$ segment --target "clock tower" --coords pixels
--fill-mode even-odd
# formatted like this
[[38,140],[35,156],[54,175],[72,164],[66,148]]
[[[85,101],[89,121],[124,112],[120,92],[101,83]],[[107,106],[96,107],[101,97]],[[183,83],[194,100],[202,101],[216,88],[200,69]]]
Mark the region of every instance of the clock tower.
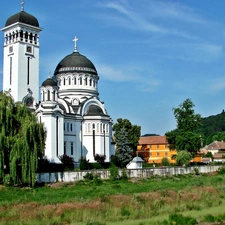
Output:
[[8,91],[12,96],[15,102],[24,102],[28,106],[34,109],[37,102],[38,104],[39,88],[39,33],[43,30],[39,26],[38,20],[33,16],[29,14],[24,11],[24,3],[22,0],[21,5],[21,11],[18,13],[9,17],[6,22],[5,27],[1,29],[4,33],[4,41],[3,84],[3,91]]

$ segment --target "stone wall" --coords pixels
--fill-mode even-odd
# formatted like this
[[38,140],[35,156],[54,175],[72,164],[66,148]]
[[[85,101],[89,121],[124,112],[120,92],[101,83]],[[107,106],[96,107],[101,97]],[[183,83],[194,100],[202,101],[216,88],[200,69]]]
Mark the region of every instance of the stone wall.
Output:
[[[216,171],[222,166],[212,166],[206,165],[208,166],[202,166],[186,167],[188,168],[182,167],[172,167],[154,168],[132,169],[126,169],[127,176],[130,178],[147,178],[154,175],[163,176],[171,175],[186,174],[195,173],[196,168],[200,173],[211,173]],[[40,173],[36,174],[36,178],[37,182],[41,183],[43,182],[47,183],[60,182],[73,182],[85,179],[83,178],[87,173],[91,173],[94,175],[98,175],[100,179],[109,179],[110,175],[110,171],[108,170],[85,170],[83,171],[64,172],[46,173]],[[121,177],[122,173],[122,170],[119,170],[119,174]]]

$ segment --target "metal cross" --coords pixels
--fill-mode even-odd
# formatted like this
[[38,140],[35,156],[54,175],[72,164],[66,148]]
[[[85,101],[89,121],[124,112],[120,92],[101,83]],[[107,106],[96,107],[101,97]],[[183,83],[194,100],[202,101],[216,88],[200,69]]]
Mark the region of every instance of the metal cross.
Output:
[[21,1],[20,5],[21,3],[21,11],[24,11],[24,6],[25,2],[22,0]]
[[74,48],[74,52],[77,52],[77,47],[76,43],[79,39],[75,36],[75,38],[73,40],[75,44]]

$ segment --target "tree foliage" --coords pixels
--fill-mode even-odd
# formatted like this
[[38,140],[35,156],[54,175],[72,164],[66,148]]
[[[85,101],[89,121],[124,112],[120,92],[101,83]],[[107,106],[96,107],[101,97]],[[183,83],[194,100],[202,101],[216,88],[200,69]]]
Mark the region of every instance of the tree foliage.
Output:
[[9,175],[12,179],[14,184],[22,183],[23,184],[34,185],[35,181],[35,173],[38,166],[38,158],[42,157],[44,152],[45,142],[46,133],[44,129],[43,124],[37,122],[37,118],[25,105],[21,104],[15,104],[13,101],[11,96],[7,93],[1,93],[0,96],[0,180],[4,180],[4,176]]
[[173,108],[174,114],[177,124],[177,129],[167,132],[166,134],[169,145],[169,148],[172,150],[176,149],[178,152],[184,150],[190,153],[191,153],[192,157],[194,157],[197,152],[201,147],[202,141],[201,135],[200,134],[196,132],[197,128],[201,126],[202,125],[201,123],[202,119],[200,115],[201,114],[196,114],[193,108],[194,108],[194,104],[193,103],[190,99],[186,99],[185,101],[176,108]]
[[178,165],[183,166],[188,166],[189,162],[192,158],[192,157],[191,153],[184,150],[181,151],[180,150],[176,156],[176,161]]
[[127,141],[129,141],[129,145],[133,152],[136,152],[138,143],[141,133],[141,127],[137,125],[132,125],[130,121],[128,119],[124,119],[121,118],[117,119],[117,123],[114,124],[112,130],[113,128],[115,139],[117,140],[119,134],[120,136],[121,129],[124,128],[127,133]]
[[132,160],[132,155],[133,151],[130,146],[130,143],[128,137],[128,133],[124,127],[123,126],[119,132],[118,132],[116,140],[116,154],[120,162],[121,166],[122,167],[123,167],[129,162]]

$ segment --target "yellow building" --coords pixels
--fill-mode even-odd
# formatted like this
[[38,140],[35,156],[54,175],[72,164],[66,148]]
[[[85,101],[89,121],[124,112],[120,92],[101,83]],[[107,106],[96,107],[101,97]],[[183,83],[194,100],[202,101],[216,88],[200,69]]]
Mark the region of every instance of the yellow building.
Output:
[[[176,160],[172,159],[172,156],[177,154],[177,151],[175,150],[171,151],[169,148],[169,147],[166,136],[142,136],[144,137],[140,137],[137,148],[138,155],[143,156],[146,162],[151,163],[155,163],[159,164],[162,162],[162,158],[167,157],[170,163],[176,163]],[[202,154],[199,152],[196,156],[196,157],[191,160],[191,162],[196,162],[194,163],[201,162],[202,162]]]
[[162,158],[167,157],[171,163],[175,163],[175,160],[172,159],[172,156],[177,154],[177,152],[175,151],[170,151],[166,137],[167,136],[143,136],[145,137],[140,137],[139,142],[137,148],[138,154],[143,156],[146,162],[151,163],[160,163],[162,162]]

